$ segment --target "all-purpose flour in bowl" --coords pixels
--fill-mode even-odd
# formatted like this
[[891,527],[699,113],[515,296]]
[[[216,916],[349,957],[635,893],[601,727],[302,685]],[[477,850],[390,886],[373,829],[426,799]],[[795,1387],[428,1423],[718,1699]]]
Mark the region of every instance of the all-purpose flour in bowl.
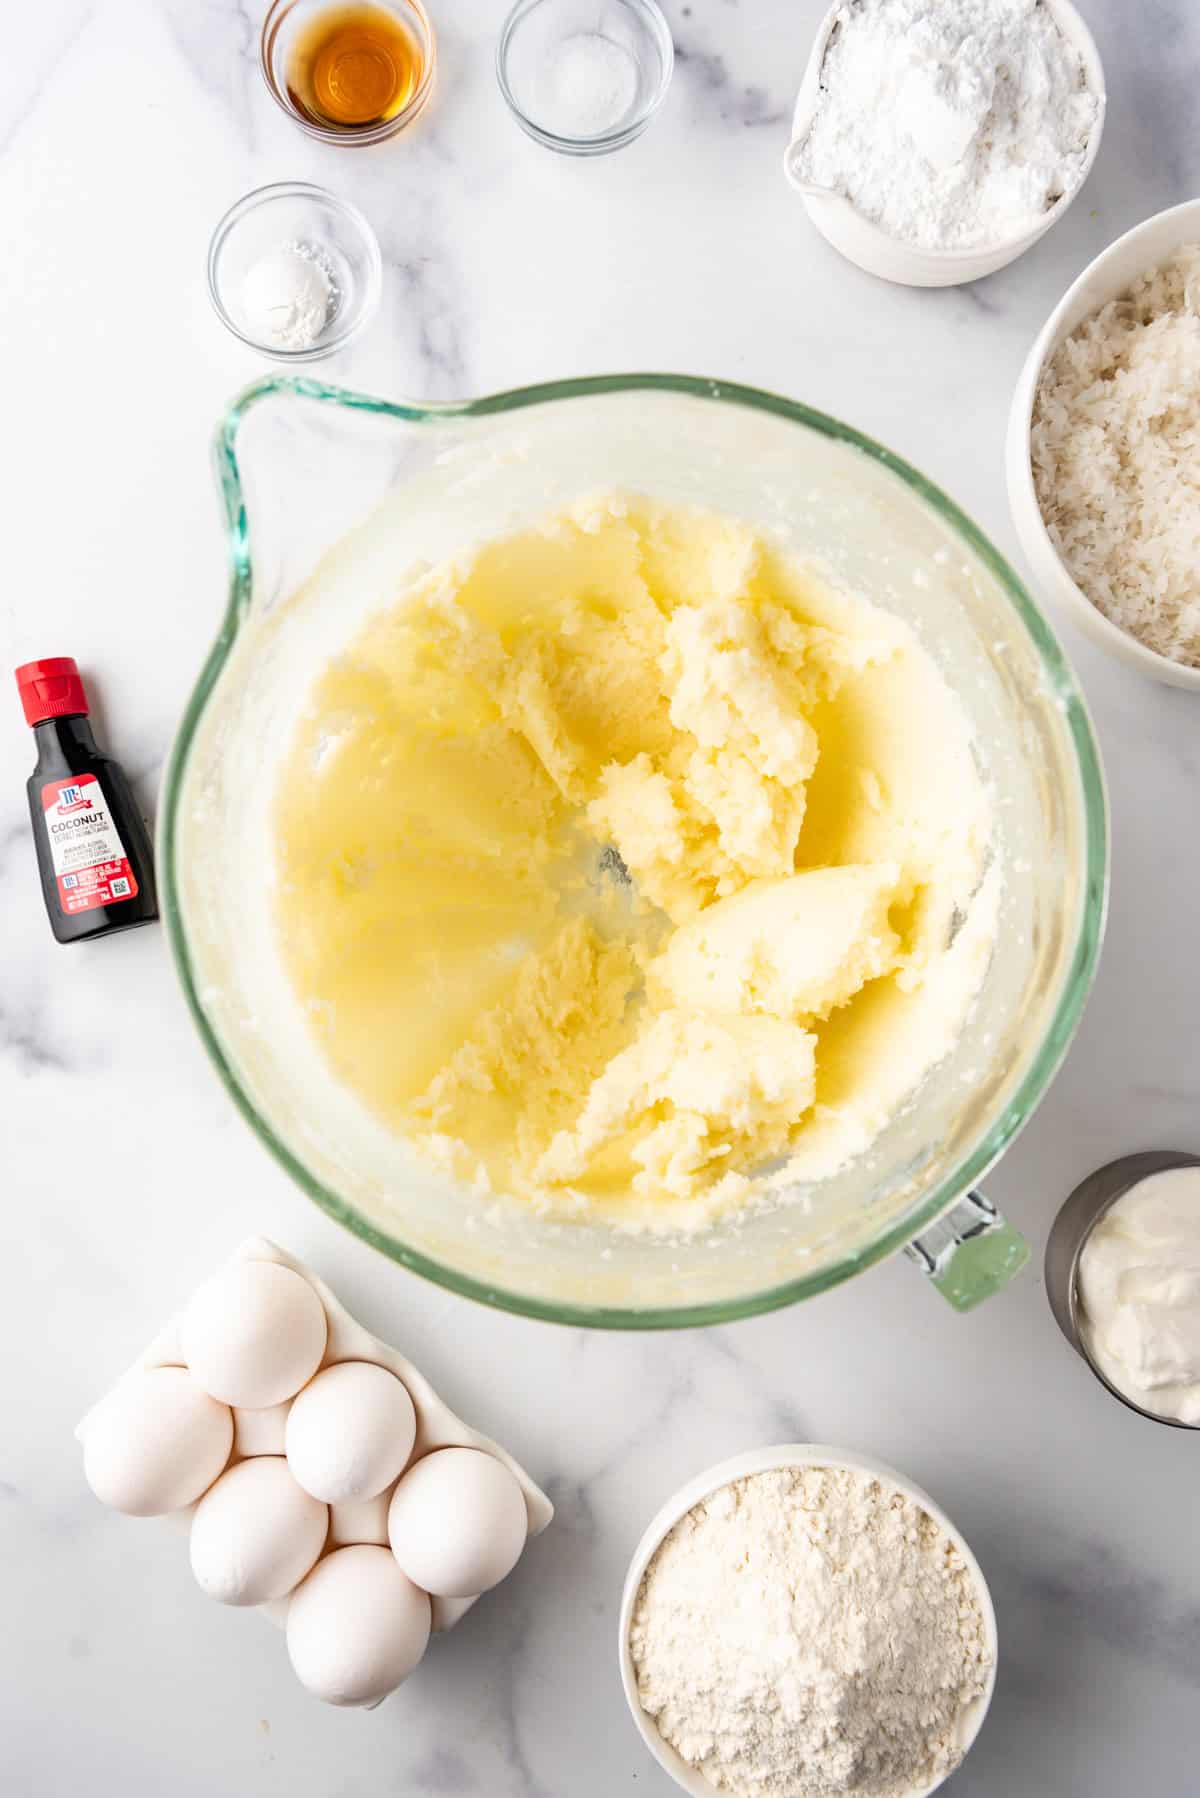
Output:
[[696,1502],[668,1531],[644,1569],[629,1619],[628,1644],[639,1706],[692,1775],[736,1798],[913,1798],[938,1786],[958,1766],[981,1720],[994,1670],[994,1636],[977,1572],[946,1528],[913,1494],[860,1466],[816,1463],[769,1466],[720,1486]]

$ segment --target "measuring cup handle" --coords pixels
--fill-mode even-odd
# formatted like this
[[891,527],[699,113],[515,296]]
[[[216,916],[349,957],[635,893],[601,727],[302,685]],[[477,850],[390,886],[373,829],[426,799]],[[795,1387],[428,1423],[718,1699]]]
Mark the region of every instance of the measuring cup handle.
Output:
[[956,1310],[967,1311],[1005,1286],[1027,1263],[1030,1253],[1028,1244],[982,1192],[971,1190],[905,1248],[905,1253]]

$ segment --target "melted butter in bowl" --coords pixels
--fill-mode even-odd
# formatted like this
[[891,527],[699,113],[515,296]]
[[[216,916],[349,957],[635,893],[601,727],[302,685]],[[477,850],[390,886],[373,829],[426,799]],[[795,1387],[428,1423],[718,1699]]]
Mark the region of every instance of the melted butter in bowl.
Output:
[[331,1071],[426,1159],[481,1191],[511,1195],[550,1215],[599,1217],[630,1229],[694,1229],[787,1183],[821,1178],[864,1149],[955,1041],[985,969],[995,929],[989,810],[961,705],[909,627],[887,612],[831,588],[734,518],[607,494],[432,571],[371,620],[317,679],[279,780],[274,807],[278,934],[285,966]]

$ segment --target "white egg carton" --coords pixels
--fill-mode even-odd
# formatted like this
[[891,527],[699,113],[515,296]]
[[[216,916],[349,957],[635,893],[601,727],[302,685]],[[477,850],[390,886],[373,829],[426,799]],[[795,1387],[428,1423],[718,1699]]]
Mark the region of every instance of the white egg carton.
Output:
[[[399,1473],[379,1495],[356,1502],[328,1504],[328,1530],[318,1556],[289,1590],[252,1605],[286,1630],[293,1598],[308,1577],[344,1547],[388,1547],[388,1511],[397,1487],[421,1460],[442,1449],[478,1450],[499,1462],[516,1479],[525,1507],[525,1542],[545,1529],[553,1517],[553,1505],[524,1469],[499,1445],[468,1426],[445,1405],[419,1370],[398,1352],[369,1333],[347,1311],[325,1283],[300,1262],[264,1237],[251,1237],[240,1245],[219,1278],[247,1262],[271,1262],[300,1276],[317,1293],[328,1329],[321,1359],[305,1373],[300,1392],[329,1367],[346,1363],[367,1363],[393,1374],[408,1392],[416,1417],[412,1447]],[[232,1443],[218,1472],[193,1501],[168,1511],[152,1500],[136,1514],[165,1514],[191,1531],[194,1517],[227,1474],[245,1460],[285,1456],[286,1420],[299,1391],[286,1399],[256,1410],[229,1404],[233,1424]],[[187,1306],[171,1320],[111,1391],[89,1410],[74,1432],[87,1451],[87,1439],[109,1402],[134,1396],[131,1384],[154,1370],[189,1367],[183,1347]],[[430,1632],[449,1630],[475,1603],[479,1594],[458,1596],[428,1592]],[[386,1690],[345,1698],[320,1689],[325,1672],[309,1688],[332,1702],[370,1706],[380,1701]],[[226,1402],[215,1396],[204,1401],[221,1410]],[[519,1537],[519,1509],[510,1520]],[[339,1622],[349,1608],[343,1603],[337,1613]],[[321,1635],[328,1635],[328,1618],[323,1618]],[[247,1603],[241,1595],[225,1601]],[[421,1639],[413,1664],[424,1650]],[[375,1572],[386,1571],[384,1563],[376,1563]],[[289,1635],[289,1651],[297,1658]]]

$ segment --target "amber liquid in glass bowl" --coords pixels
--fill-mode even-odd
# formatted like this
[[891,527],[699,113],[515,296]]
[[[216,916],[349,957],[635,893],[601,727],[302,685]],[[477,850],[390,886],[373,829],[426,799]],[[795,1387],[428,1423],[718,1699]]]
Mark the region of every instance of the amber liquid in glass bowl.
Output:
[[287,59],[286,94],[297,111],[317,125],[354,132],[387,123],[404,111],[420,87],[426,70],[423,48],[396,15],[368,2],[333,6],[322,10],[298,35]]

